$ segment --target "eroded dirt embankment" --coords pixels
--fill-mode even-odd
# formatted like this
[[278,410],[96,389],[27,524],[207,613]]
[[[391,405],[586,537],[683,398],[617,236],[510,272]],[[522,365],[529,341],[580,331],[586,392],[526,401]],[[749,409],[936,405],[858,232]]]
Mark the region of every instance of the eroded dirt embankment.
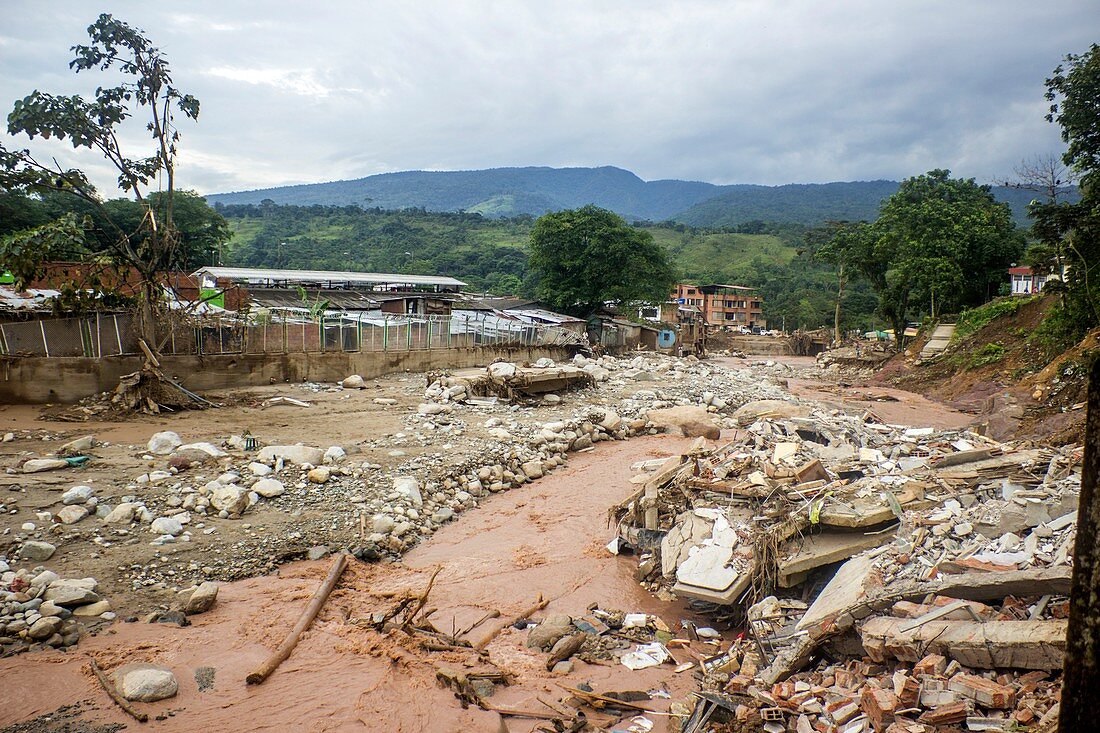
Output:
[[[178,697],[141,707],[159,718],[148,726],[156,731],[501,731],[497,714],[461,706],[450,691],[434,681],[437,664],[464,665],[472,656],[467,652],[423,652],[399,633],[386,636],[353,623],[392,606],[393,592],[422,587],[433,569],[442,566],[429,600],[435,626],[462,628],[493,609],[508,619],[531,605],[540,594],[552,600],[546,612],[579,615],[594,601],[602,608],[659,614],[671,628],[692,615],[682,604],[660,602],[633,580],[634,561],[610,555],[602,546],[610,537],[605,510],[631,492],[632,462],[676,454],[690,442],[680,438],[654,437],[602,444],[571,459],[567,467],[535,483],[495,496],[406,555],[403,563],[392,565],[352,563],[337,590],[289,659],[262,686],[245,686],[244,677],[278,644],[327,570],[328,561],[287,565],[276,574],[223,585],[215,608],[184,628],[147,623],[118,623],[68,653],[44,652],[0,660],[0,726],[28,721],[86,698],[97,700],[96,722],[136,724],[110,704],[86,669],[90,657],[109,668],[129,661],[152,661],[172,668],[181,684]],[[529,710],[548,710],[537,698],[556,702],[565,694],[558,686],[587,682],[597,690],[647,690],[666,686],[676,700],[694,685],[690,675],[675,675],[670,665],[631,672],[617,662],[589,664],[576,660],[574,672],[559,678],[544,670],[546,654],[524,647],[526,633],[508,628],[488,646],[490,661],[515,675],[516,685],[497,688],[493,704]],[[512,718],[508,731],[531,731],[537,722]],[[200,692],[198,680],[209,681],[213,668],[213,686]],[[651,715],[660,732],[668,719]],[[654,700],[657,709],[669,701]],[[479,630],[468,638],[477,643]]]

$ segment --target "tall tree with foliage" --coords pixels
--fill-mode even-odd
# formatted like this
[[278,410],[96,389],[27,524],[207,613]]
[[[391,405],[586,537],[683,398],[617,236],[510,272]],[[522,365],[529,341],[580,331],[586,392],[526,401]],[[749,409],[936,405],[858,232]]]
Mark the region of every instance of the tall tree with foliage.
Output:
[[561,211],[545,215],[537,220],[532,228],[529,251],[529,265],[538,279],[537,292],[539,299],[560,311],[582,317],[589,316],[605,303],[660,302],[667,300],[675,283],[676,273],[664,249],[656,243],[649,232],[631,227],[617,214],[589,204],[581,209]]
[[880,216],[870,227],[868,240],[863,240],[857,266],[880,296],[879,312],[893,325],[898,349],[904,345],[904,329],[911,316],[927,312],[934,317],[965,307],[978,305],[995,296],[1009,266],[1023,253],[1024,237],[1016,228],[1008,205],[995,201],[989,186],[979,185],[972,179],[952,179],[948,170],[937,170],[904,180],[897,192],[883,203]]
[[859,273],[860,264],[867,255],[869,240],[869,225],[865,222],[828,222],[825,226],[810,230],[806,235],[806,242],[812,248],[815,259],[829,263],[834,267],[836,275],[836,295],[834,313],[834,342],[840,343],[842,306],[846,293],[846,289],[853,276]]
[[1030,213],[1034,220],[1033,231],[1041,243],[1049,248],[1058,248],[1064,253],[1066,269],[1066,295],[1061,317],[1066,321],[1071,335],[1079,337],[1086,329],[1100,325],[1100,46],[1094,44],[1082,55],[1069,54],[1046,82],[1046,98],[1051,104],[1046,119],[1059,125],[1067,148],[1062,160],[1079,177],[1080,201],[1076,203],[1057,201],[1033,204]]
[[[121,72],[125,80],[116,86],[98,87],[93,97],[55,95],[36,90],[15,104],[8,118],[8,132],[32,138],[68,140],[74,148],[85,148],[99,152],[118,172],[118,187],[136,200],[140,215],[137,220],[111,211],[81,170],[39,160],[29,149],[10,149],[0,144],[0,188],[11,191],[36,193],[58,191],[82,199],[100,214],[107,230],[101,254],[122,272],[135,271],[141,280],[140,319],[142,332],[151,348],[156,348],[154,308],[160,303],[160,275],[186,260],[176,220],[176,159],[180,133],[175,122],[177,114],[195,121],[199,113],[199,100],[175,87],[167,59],[142,31],[105,13],[87,28],[91,43],[72,47],[75,57],[69,66],[78,73],[92,70]],[[130,119],[143,123],[153,141],[152,150],[142,157],[132,157],[120,144],[122,126]],[[24,248],[33,245],[31,240],[7,244]],[[25,256],[22,262],[31,263],[35,258]]]

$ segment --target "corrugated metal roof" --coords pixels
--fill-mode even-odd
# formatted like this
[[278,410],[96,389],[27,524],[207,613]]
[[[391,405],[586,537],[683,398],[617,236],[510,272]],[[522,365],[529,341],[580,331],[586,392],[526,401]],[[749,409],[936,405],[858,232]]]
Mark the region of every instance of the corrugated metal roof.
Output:
[[[366,292],[353,290],[307,289],[306,294],[309,302],[327,301],[330,308],[350,310],[371,310],[379,307],[379,302]],[[252,302],[259,307],[274,308],[308,308],[297,291],[293,290],[274,288],[270,288],[251,290],[249,295]]]
[[413,285],[451,287],[461,287],[467,284],[452,277],[342,271],[327,271],[226,267],[207,266],[195,271],[194,276],[207,275],[214,278],[259,283],[272,281],[302,283],[332,283],[352,285],[372,285],[408,286]]
[[7,286],[0,286],[0,310],[15,311],[25,311],[34,312],[51,310],[50,299],[60,295],[59,291],[50,289],[41,289],[31,288],[23,292],[19,292]]

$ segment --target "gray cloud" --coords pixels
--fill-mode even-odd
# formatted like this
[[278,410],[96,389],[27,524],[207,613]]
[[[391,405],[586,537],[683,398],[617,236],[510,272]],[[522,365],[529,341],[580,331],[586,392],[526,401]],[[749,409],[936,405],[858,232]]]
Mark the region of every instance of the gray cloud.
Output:
[[[1056,129],[1044,121],[1043,81],[1065,53],[1082,51],[1094,40],[1095,6],[1089,1],[964,3],[945,0],[905,3],[738,0],[501,2],[487,0],[251,3],[199,0],[175,8],[117,1],[107,10],[143,29],[169,54],[178,85],[203,101],[199,124],[183,123],[182,184],[206,192],[340,179],[404,169],[461,169],[516,165],[619,165],[647,178],[683,178],[725,183],[778,183],[906,177],[939,166],[986,181],[1005,176],[1023,156],[1062,150]],[[69,46],[83,41],[96,12],[77,0],[46,3],[18,0],[5,4],[0,32],[0,107],[36,88],[57,93],[90,93],[102,78],[68,72]],[[114,178],[97,157],[48,142],[34,148],[79,162],[105,189]],[[135,128],[125,140],[143,145],[142,131]]]

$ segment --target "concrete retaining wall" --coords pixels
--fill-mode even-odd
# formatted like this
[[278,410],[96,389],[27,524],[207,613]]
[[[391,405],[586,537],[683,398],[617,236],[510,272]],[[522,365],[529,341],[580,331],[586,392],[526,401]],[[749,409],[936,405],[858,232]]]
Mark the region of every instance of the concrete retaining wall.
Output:
[[[529,363],[545,356],[559,361],[570,356],[563,347],[476,347],[444,350],[397,352],[254,354],[203,356],[161,356],[162,371],[189,389],[198,392],[285,382],[336,382],[351,374],[359,374],[367,378],[395,372],[415,372],[483,366],[499,359]],[[34,357],[6,358],[0,362],[0,404],[43,403],[70,403],[100,392],[114,390],[121,375],[140,370],[144,360],[139,355],[96,359],[81,357],[38,358]]]

